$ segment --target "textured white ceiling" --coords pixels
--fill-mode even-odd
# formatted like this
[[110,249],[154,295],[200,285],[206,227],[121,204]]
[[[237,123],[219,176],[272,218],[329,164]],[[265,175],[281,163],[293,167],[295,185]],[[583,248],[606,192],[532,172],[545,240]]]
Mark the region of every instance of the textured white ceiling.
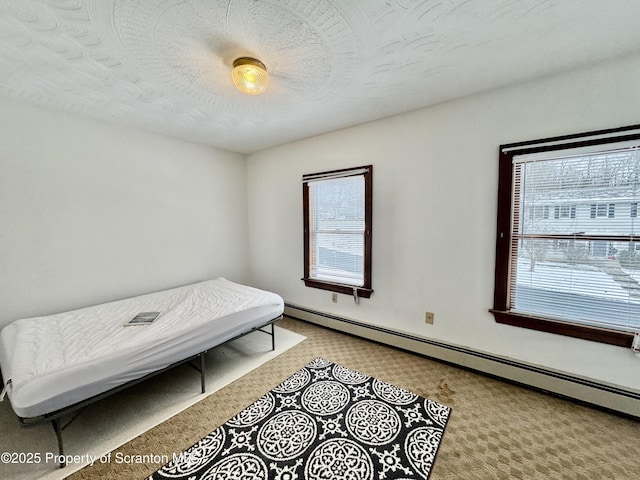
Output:
[[[133,126],[242,153],[246,153],[433,104],[469,94],[640,51],[640,0],[5,0],[0,0],[0,95]],[[245,96],[234,89],[229,72],[234,58],[252,55],[265,63],[272,79],[268,92],[259,96]]]

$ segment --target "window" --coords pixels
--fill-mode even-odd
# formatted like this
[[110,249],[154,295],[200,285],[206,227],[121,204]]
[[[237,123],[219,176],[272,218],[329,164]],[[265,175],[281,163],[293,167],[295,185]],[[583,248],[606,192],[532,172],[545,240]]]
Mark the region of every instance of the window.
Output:
[[[640,125],[609,130],[500,146],[500,162],[494,305],[493,312],[497,322],[630,347],[634,331],[640,331],[640,253],[636,252],[634,242],[640,233],[635,221],[638,212],[632,208],[640,199]],[[556,205],[551,219],[534,213],[549,204]],[[627,209],[632,206],[630,215],[615,215],[617,209]]]
[[604,203],[598,204],[591,204],[591,213],[590,218],[615,218],[615,204],[613,203],[608,204]]
[[303,180],[304,236],[304,281],[306,286],[354,295],[356,302],[360,297],[369,298],[372,292],[371,285],[371,235],[372,213],[372,165],[361,167],[304,175]]
[[549,206],[535,205],[537,206],[532,206],[527,209],[529,213],[529,218],[536,219],[549,218]]
[[556,205],[554,209],[554,219],[562,219],[575,218],[576,214],[576,205]]

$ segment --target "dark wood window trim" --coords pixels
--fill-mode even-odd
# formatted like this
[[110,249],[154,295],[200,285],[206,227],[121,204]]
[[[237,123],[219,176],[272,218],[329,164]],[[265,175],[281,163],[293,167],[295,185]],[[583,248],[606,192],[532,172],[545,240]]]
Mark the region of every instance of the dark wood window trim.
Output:
[[[511,227],[513,188],[513,174],[512,161],[515,154],[519,155],[613,143],[636,140],[640,139],[640,125],[630,126],[571,135],[561,136],[539,140],[501,145],[499,152],[499,172],[495,275],[494,306],[490,311],[494,316],[497,323],[505,324],[558,334],[620,346],[631,347],[633,339],[633,333],[589,326],[530,315],[509,312],[509,276],[511,257]],[[625,133],[634,129],[634,133]]]
[[[373,291],[371,284],[372,229],[372,165],[335,170],[303,176],[303,200],[304,264],[304,275],[303,280],[306,286],[355,296],[357,298],[370,298]],[[344,284],[321,281],[310,277],[310,265],[311,260],[310,249],[311,243],[310,239],[309,202],[309,188],[305,177],[332,175],[336,178],[360,175],[364,177],[365,189],[365,226],[364,249],[364,283],[361,287]]]

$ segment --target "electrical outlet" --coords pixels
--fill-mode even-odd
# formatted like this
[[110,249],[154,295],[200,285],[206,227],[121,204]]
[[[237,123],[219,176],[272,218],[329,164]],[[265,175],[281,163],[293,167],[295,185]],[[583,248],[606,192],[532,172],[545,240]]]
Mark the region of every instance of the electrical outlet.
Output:
[[430,324],[434,324],[434,313],[432,312],[425,312],[425,323]]
[[337,303],[338,301],[338,294],[336,293],[332,293],[332,297],[331,300],[333,303]]

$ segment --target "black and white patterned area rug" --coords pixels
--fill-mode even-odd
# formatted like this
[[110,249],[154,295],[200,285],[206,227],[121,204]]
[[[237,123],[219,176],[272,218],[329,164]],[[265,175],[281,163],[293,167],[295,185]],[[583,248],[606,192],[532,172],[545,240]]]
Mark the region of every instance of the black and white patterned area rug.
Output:
[[428,479],[451,411],[448,407],[405,390],[318,357],[312,362],[153,474],[149,479],[222,480],[238,479],[313,480]]

